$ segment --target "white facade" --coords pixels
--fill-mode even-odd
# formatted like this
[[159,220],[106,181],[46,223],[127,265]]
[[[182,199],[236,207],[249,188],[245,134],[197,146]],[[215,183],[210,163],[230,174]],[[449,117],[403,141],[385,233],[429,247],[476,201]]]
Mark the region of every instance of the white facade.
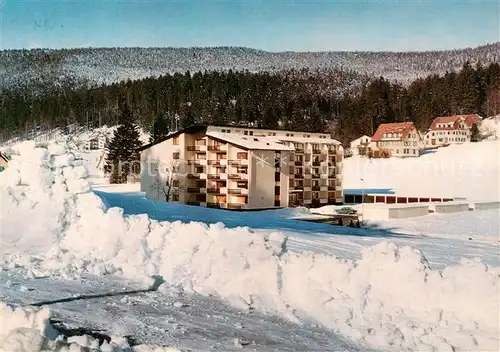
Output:
[[453,144],[459,144],[471,141],[470,131],[464,119],[460,117],[455,117],[441,117],[434,120],[429,130],[424,137],[426,147],[438,147]]
[[370,136],[364,135],[350,142],[350,151],[352,155],[359,155],[360,153],[360,148],[368,148],[372,140]]
[[84,149],[87,150],[101,150],[106,148],[107,146],[108,140],[106,136],[102,135],[97,135],[99,136],[92,136],[84,142]]
[[384,134],[381,140],[377,142],[377,148],[381,150],[384,149],[390,151],[391,156],[398,157],[419,157],[423,148],[423,140],[421,134],[416,129],[405,136],[400,133],[390,133]]
[[[343,152],[339,142],[324,134],[214,126],[198,127],[179,132],[163,142],[149,147],[141,152],[141,189],[150,199],[174,201],[195,205],[233,209],[264,209],[294,205],[318,206],[329,203],[342,202],[341,167]],[[166,187],[167,184],[174,185],[174,187]]]

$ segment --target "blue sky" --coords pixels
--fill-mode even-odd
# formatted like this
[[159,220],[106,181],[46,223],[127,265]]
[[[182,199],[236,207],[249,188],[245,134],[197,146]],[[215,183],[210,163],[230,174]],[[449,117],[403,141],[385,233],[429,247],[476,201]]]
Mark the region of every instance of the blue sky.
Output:
[[482,45],[500,40],[500,6],[498,0],[425,0],[376,1],[322,0],[297,1],[291,0],[248,0],[244,1],[195,0],[0,0],[1,27],[0,36],[1,49],[44,47],[48,48],[138,46],[142,47],[241,46],[273,51],[368,50],[372,51],[385,50],[397,51],[447,49]]

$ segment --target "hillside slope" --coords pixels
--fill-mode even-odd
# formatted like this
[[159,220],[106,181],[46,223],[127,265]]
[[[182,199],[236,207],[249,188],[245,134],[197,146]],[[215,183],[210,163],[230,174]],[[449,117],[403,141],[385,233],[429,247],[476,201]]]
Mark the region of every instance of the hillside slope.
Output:
[[0,52],[0,81],[4,87],[29,86],[48,87],[62,85],[107,84],[129,79],[137,79],[169,73],[181,72],[214,71],[234,70],[267,71],[271,72],[295,69],[309,68],[313,70],[327,70],[338,69],[376,76],[383,76],[389,79],[405,82],[431,74],[442,74],[447,71],[459,69],[466,61],[488,63],[500,61],[500,42],[480,47],[450,51],[418,52],[288,52],[274,53],[245,48],[229,47],[203,48],[89,48],[62,50],[14,50]]

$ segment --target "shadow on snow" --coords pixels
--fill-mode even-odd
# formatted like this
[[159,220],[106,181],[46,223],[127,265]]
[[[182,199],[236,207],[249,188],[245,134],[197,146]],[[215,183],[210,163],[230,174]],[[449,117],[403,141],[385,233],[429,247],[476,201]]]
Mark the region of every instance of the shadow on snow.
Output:
[[184,223],[199,222],[210,224],[221,222],[228,228],[245,227],[257,230],[261,229],[281,231],[290,231],[306,235],[322,236],[335,235],[364,236],[369,237],[396,238],[413,238],[417,237],[394,232],[387,228],[377,228],[361,229],[289,219],[294,216],[300,211],[292,208],[261,211],[240,212],[186,205],[146,199],[142,194],[136,192],[124,193],[108,193],[100,191],[94,192],[111,207],[118,207],[123,208],[126,215],[133,215],[146,214],[152,219],[160,221],[180,221]]

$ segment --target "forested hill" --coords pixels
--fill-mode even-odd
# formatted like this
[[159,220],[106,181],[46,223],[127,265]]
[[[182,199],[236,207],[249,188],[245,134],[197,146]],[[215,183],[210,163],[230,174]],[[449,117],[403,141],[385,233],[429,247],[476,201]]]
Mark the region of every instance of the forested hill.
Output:
[[359,87],[352,87],[342,94],[336,90],[359,76],[341,71],[329,71],[328,75],[304,70],[299,72],[253,73],[247,72],[204,72],[164,75],[158,78],[147,78],[135,81],[127,81],[97,88],[64,89],[38,96],[21,91],[3,91],[0,96],[0,141],[12,136],[18,136],[36,128],[49,131],[54,128],[75,124],[96,127],[103,124],[117,124],[119,102],[125,99],[132,110],[134,119],[142,127],[148,129],[156,119],[165,119],[168,125],[182,127],[195,123],[227,124],[314,131],[330,131],[344,143],[363,134],[372,134],[380,123],[400,121],[414,121],[421,130],[427,129],[432,119],[437,116],[454,114],[477,113],[483,116],[492,116],[500,113],[500,65],[496,63],[484,66],[467,63],[457,72],[451,72],[442,76],[432,75],[414,81],[408,85],[397,84],[381,77],[363,80]]
[[447,71],[458,71],[467,60],[473,65],[479,61],[484,65],[495,62],[500,62],[500,42],[475,48],[447,51],[411,52],[286,52],[276,53],[236,47],[189,48],[90,48],[59,50],[13,50],[0,52],[0,88],[27,87],[39,92],[58,87],[77,87],[116,83],[129,79],[134,80],[166,74],[205,71],[227,71],[276,72],[307,68],[312,71],[335,70],[385,78],[407,84],[417,78],[433,74],[443,74]]

